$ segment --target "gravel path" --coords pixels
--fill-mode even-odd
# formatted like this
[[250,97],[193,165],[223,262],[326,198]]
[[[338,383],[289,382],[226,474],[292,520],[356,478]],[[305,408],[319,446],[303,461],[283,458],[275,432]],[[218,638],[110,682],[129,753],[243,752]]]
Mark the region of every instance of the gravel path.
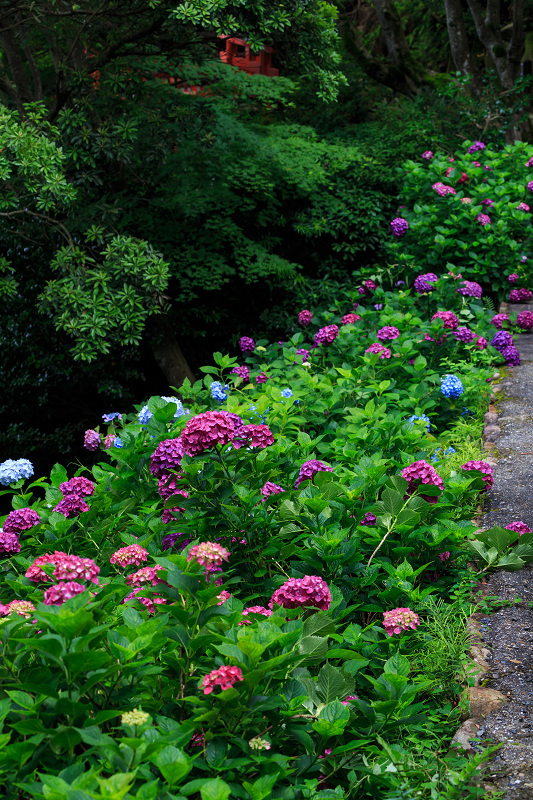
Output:
[[[483,684],[509,698],[480,722],[479,734],[483,740],[488,739],[503,745],[493,761],[495,787],[503,792],[503,800],[533,800],[533,609],[527,606],[533,600],[533,567],[528,567],[518,572],[499,571],[490,577],[486,593],[513,602],[518,596],[522,602],[479,620],[482,635],[491,652],[489,659],[490,669]],[[504,399],[497,404],[498,415],[497,426],[502,429],[495,439],[495,454],[497,462],[494,468],[495,483],[488,508],[483,519],[483,527],[488,528],[496,524],[503,526],[514,520],[525,521],[533,530],[533,333],[515,336],[515,342],[521,354],[522,364],[518,367],[506,369],[507,377],[500,383]],[[511,307],[512,311],[533,310],[533,304],[517,305]]]

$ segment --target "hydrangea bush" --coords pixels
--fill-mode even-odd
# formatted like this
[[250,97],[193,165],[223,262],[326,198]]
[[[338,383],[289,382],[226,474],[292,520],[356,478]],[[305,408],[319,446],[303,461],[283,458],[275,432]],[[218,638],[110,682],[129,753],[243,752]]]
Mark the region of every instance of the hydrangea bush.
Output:
[[[446,441],[466,409],[483,412],[492,365],[503,360],[497,348],[476,346],[475,339],[491,339],[495,329],[475,293],[457,293],[457,276],[425,274],[431,292],[385,291],[373,280],[336,294],[334,307],[305,309],[294,321],[294,334],[281,345],[242,337],[239,360],[216,352],[201,381],[182,385],[182,399],[156,397],[86,432],[84,439],[93,465],[70,474],[57,464],[49,477],[21,482],[13,469],[12,511],[1,519],[0,556],[4,579],[0,598],[2,765],[5,797],[111,797],[147,800],[231,800],[372,797],[413,790],[383,751],[401,747],[401,763],[434,764],[435,753],[420,754],[408,738],[427,736],[422,710],[453,733],[455,716],[415,670],[431,595],[445,600],[466,574],[471,553],[464,545],[475,535],[471,511],[492,485],[492,474],[481,458],[462,458]],[[515,526],[504,535],[521,540],[505,558],[509,569],[533,559],[527,532]],[[105,447],[110,435],[120,439],[122,447]],[[474,336],[452,336],[464,327]]]

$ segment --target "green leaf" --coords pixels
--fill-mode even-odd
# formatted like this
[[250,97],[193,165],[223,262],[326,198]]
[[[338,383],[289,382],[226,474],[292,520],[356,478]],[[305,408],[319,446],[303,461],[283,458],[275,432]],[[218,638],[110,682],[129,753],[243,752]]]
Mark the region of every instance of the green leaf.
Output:
[[321,735],[327,737],[336,736],[342,734],[346,725],[349,720],[350,713],[347,707],[342,704],[339,700],[334,700],[326,705],[321,711],[317,720],[312,726],[314,730]]
[[219,778],[217,778],[206,782],[201,788],[200,792],[202,800],[228,800],[231,790],[229,785],[223,780]]
[[408,659],[404,656],[397,653],[385,662],[384,669],[384,673],[396,674],[404,676],[409,675],[410,669],[410,665]]
[[320,671],[317,680],[317,689],[322,701],[326,704],[337,698],[345,696],[350,691],[351,687],[344,677],[341,671],[328,663],[323,666]]
[[172,786],[188,774],[192,767],[193,761],[181,750],[171,745],[165,747],[158,753],[153,762],[158,768],[169,785]]

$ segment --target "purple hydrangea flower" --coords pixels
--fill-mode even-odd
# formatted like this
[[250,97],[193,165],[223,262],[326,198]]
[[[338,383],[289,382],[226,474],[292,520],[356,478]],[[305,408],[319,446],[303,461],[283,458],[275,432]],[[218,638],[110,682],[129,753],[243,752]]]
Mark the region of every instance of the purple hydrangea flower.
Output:
[[533,181],[529,181],[527,185],[527,187],[529,191],[533,192]]
[[423,158],[427,160],[431,160],[433,157],[433,152],[428,150],[423,152],[422,157]]
[[523,330],[529,330],[533,328],[533,311],[525,310],[517,315],[516,325]]
[[507,314],[497,313],[491,320],[491,324],[498,329],[502,329],[504,322],[509,321],[509,317]]
[[452,332],[452,334],[458,341],[462,341],[464,343],[470,343],[474,341],[476,335],[474,331],[473,331],[467,327],[459,327],[457,330]]
[[9,555],[13,553],[20,553],[20,543],[18,537],[15,533],[6,532],[5,530],[0,529],[0,554],[5,554]]
[[271,496],[285,491],[283,487],[274,483],[268,480],[261,489],[262,501],[264,503],[266,499]]
[[521,361],[519,352],[516,347],[511,345],[507,347],[500,351],[505,360],[506,364],[516,366],[520,365]]
[[371,527],[375,526],[376,522],[376,516],[370,512],[367,512],[363,517],[360,522],[359,524],[363,526],[367,526]]
[[96,451],[100,444],[100,436],[98,432],[93,429],[89,429],[85,431],[84,438],[84,447],[90,451]]
[[307,326],[311,322],[312,318],[312,313],[308,310],[304,310],[298,313],[298,321],[299,325],[303,326]]
[[436,191],[439,196],[445,196],[449,194],[454,195],[456,194],[456,190],[453,187],[446,185],[439,181],[432,185],[432,188]]
[[[424,485],[432,485],[437,487],[442,491],[444,487],[442,479],[431,465],[427,462],[423,460],[419,460],[402,469],[401,476],[408,481],[407,493],[411,494]],[[426,501],[433,504],[437,502],[437,497],[420,494]]]
[[458,293],[464,296],[468,296],[472,297],[481,298],[483,293],[482,288],[479,283],[472,281],[466,281],[466,280],[462,282],[462,285],[457,290]]
[[329,344],[333,342],[337,337],[339,333],[338,325],[329,325],[322,328],[316,333],[314,339],[315,345]]
[[503,350],[513,344],[513,337],[508,331],[500,330],[495,334],[490,343],[491,345],[501,353],[503,353]]
[[23,531],[28,530],[41,522],[38,512],[31,508],[23,508],[21,509],[17,509],[9,513],[4,523],[3,528],[3,533],[12,533],[17,535]]
[[436,287],[431,284],[437,282],[438,278],[434,273],[427,273],[417,277],[414,282],[414,286],[415,290],[419,293],[427,293],[433,291]]
[[243,383],[248,383],[250,379],[250,369],[245,365],[240,366],[236,366],[229,372],[232,374],[236,374],[245,382]]
[[82,497],[75,495],[68,495],[53,508],[53,511],[61,513],[68,519],[76,517],[81,513],[89,510],[89,506]]
[[399,329],[393,326],[385,326],[377,331],[377,337],[380,341],[384,341],[393,340],[399,337],[400,333]]
[[485,145],[483,142],[476,140],[468,149],[468,153],[472,153],[480,151],[482,151],[485,149]]
[[242,353],[251,352],[255,349],[255,343],[253,339],[246,336],[240,337],[239,345]]
[[320,471],[324,471],[333,472],[333,468],[330,466],[319,460],[311,460],[306,462],[301,466],[298,477],[295,483],[295,489],[305,480],[312,480],[315,474]]
[[487,206],[492,207],[494,206],[494,202],[492,199],[488,198],[484,198],[481,202],[481,204]]
[[515,273],[513,273],[508,276],[508,282],[511,283],[516,283],[519,277],[519,275]]
[[409,227],[407,220],[399,217],[393,219],[390,224],[393,235],[397,237],[401,237],[405,235]]
[[485,214],[481,213],[479,213],[476,217],[476,221],[478,221],[482,227],[483,226],[489,225],[491,224],[491,220],[489,216]]

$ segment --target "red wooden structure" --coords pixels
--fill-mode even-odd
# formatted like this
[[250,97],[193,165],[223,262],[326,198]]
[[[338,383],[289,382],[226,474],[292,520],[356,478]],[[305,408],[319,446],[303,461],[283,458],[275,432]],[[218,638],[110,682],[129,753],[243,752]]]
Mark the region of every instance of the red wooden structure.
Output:
[[245,40],[232,37],[226,39],[226,50],[220,53],[220,58],[223,62],[236,67],[250,74],[261,74],[273,77],[279,76],[279,70],[272,66],[272,55],[274,52],[273,48],[267,46],[261,51],[255,54],[251,50],[250,46]]

